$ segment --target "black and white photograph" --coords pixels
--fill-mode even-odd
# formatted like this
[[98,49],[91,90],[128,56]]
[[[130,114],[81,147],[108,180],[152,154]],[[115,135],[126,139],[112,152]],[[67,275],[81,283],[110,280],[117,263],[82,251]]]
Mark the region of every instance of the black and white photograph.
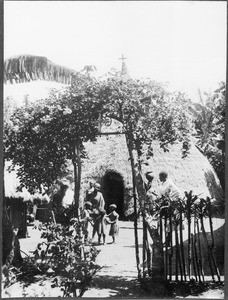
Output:
[[225,299],[225,185],[225,149],[227,46],[227,1],[11,1],[3,0],[1,4],[3,13],[3,98],[2,231],[1,298],[33,298],[42,297],[56,299],[64,297],[96,298],[175,299]]

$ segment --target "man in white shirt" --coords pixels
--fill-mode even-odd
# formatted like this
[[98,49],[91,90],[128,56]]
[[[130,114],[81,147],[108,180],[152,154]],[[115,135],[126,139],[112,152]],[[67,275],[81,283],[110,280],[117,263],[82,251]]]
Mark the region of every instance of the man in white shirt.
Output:
[[[163,171],[159,173],[159,178],[161,182],[161,184],[159,190],[160,197],[163,197],[161,196],[167,197],[170,201],[172,203],[180,201],[181,197],[181,193],[179,189],[174,183],[168,176],[168,172]],[[172,235],[171,230],[172,232],[170,225],[170,221],[168,218],[167,223],[166,231],[166,235],[165,242],[169,247],[170,243]],[[174,209],[172,213],[172,217],[174,221],[175,219],[175,224],[178,225],[180,216],[178,209]]]
[[161,184],[159,188],[159,192],[160,196],[167,196],[169,197],[171,201],[178,201],[181,197],[181,193],[179,189],[174,183],[168,176],[168,173],[164,171],[163,171],[159,173],[159,178],[161,182]]

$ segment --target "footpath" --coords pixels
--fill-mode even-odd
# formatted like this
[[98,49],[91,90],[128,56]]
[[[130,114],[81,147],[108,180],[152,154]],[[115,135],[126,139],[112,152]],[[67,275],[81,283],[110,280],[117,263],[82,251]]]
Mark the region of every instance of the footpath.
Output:
[[[83,298],[98,298],[115,297],[119,298],[124,297],[130,297],[137,298],[142,296],[142,291],[138,282],[137,281],[137,274],[134,239],[134,227],[133,222],[120,222],[119,234],[115,244],[111,243],[113,238],[107,235],[105,245],[95,245],[100,251],[97,257],[96,262],[101,268],[96,274],[90,288],[84,293]],[[40,278],[38,281],[33,283],[28,286],[23,286],[19,281],[10,286],[6,291],[2,291],[2,298],[35,297],[61,297],[62,293],[59,288],[52,288],[50,280]],[[22,257],[31,256],[36,247],[39,242],[42,242],[41,235],[41,231],[32,227],[28,227],[28,231],[29,237],[20,239],[20,247],[22,251]],[[139,240],[142,241],[142,229],[139,229]]]
[[[103,268],[95,275],[91,288],[87,291],[85,293],[83,297],[114,297],[118,298],[123,297],[130,297],[137,298],[143,295],[137,279],[138,274],[137,272],[134,239],[134,227],[133,222],[120,222],[120,226],[119,235],[115,244],[111,244],[112,238],[107,235],[107,244],[98,246],[96,247],[101,250],[97,258],[97,264]],[[142,241],[142,229],[139,225],[139,241]],[[140,244],[140,249],[143,247]]]
[[[137,298],[152,298],[143,292],[137,280],[138,273],[136,267],[135,246],[134,227],[133,222],[120,222],[120,226],[119,235],[115,244],[111,243],[112,239],[108,234],[106,238],[107,245],[97,245],[96,247],[100,250],[96,262],[101,268],[95,275],[90,288],[84,293],[83,298]],[[10,286],[6,291],[2,291],[2,297],[5,298],[32,297],[61,297],[62,293],[59,288],[52,288],[50,280],[42,279],[42,275],[40,279],[26,287],[19,282],[17,282]],[[31,256],[38,243],[42,241],[40,237],[41,232],[39,230],[29,227],[29,233],[30,237],[24,239],[20,239],[20,244],[22,252],[22,256],[30,255]],[[205,292],[201,294],[188,296],[185,298],[201,298],[224,299],[224,293],[223,289],[219,289]],[[139,238],[140,261],[142,258],[141,252],[142,250],[142,227],[140,223],[138,232]],[[220,222],[219,222],[215,227],[221,226]]]

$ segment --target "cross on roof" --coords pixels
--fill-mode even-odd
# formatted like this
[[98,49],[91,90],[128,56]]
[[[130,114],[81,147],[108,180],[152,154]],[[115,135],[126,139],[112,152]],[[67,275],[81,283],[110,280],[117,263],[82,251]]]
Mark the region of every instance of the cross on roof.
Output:
[[123,63],[126,58],[126,57],[123,56],[123,53],[121,58],[118,59],[122,60]]

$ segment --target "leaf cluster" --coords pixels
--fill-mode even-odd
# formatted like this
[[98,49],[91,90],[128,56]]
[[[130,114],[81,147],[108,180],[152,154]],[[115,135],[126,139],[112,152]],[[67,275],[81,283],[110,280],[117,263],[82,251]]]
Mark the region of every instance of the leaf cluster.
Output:
[[10,121],[12,125],[5,128],[5,158],[12,161],[13,166],[17,165],[18,169],[18,175],[20,179],[20,188],[27,187],[30,193],[34,193],[37,189],[41,190],[41,186],[47,190],[55,180],[63,175],[66,167],[66,160],[74,158],[75,143],[80,144],[81,154],[81,158],[85,157],[83,142],[96,139],[98,114],[100,108],[100,104],[96,97],[96,85],[92,85],[91,79],[83,78],[78,76],[74,78],[70,87],[61,94],[55,93],[50,94],[49,99],[40,100],[35,103],[18,108],[11,116]]
[[89,244],[85,245],[83,242],[82,223],[76,218],[72,218],[70,224],[64,226],[59,224],[48,224],[42,228],[43,231],[41,237],[47,241],[38,244],[36,249],[34,252],[34,262],[41,273],[53,278],[52,288],[59,286],[63,292],[63,297],[82,296],[83,294],[88,288],[93,277],[99,267],[95,262],[96,258],[99,253],[95,247]]
[[116,119],[122,123],[126,133],[129,133],[134,141],[135,148],[140,156],[145,152],[145,145],[148,145],[148,156],[152,151],[151,144],[153,140],[159,140],[162,148],[168,152],[168,144],[172,144],[178,140],[184,142],[184,151],[187,152],[190,139],[190,135],[192,128],[192,119],[189,110],[189,101],[182,93],[169,93],[162,84],[151,81],[131,80],[124,82],[117,76],[112,75],[101,82],[100,93],[100,97],[104,103],[104,114]]
[[152,144],[153,140],[159,140],[164,151],[168,151],[168,145],[178,141],[183,141],[183,154],[186,155],[189,149],[192,126],[188,108],[189,103],[185,96],[179,93],[170,94],[163,85],[154,81],[130,80],[123,82],[118,74],[112,73],[104,79],[97,80],[90,76],[74,76],[70,86],[62,92],[53,91],[47,99],[41,100],[31,105],[27,104],[16,110],[10,119],[12,126],[4,128],[6,134],[5,145],[5,158],[12,161],[13,166],[17,165],[20,182],[20,188],[27,187],[31,194],[42,187],[48,190],[57,178],[65,174],[67,159],[75,160],[75,145],[80,144],[81,159],[85,158],[84,141],[95,141],[98,131],[98,121],[99,117],[115,119],[122,123],[126,135],[131,138],[134,148],[137,152],[139,157],[147,159],[153,155],[153,149]]
[[153,214],[156,216],[164,216],[176,219],[178,221],[180,214],[183,213],[186,219],[189,220],[194,217],[199,219],[200,218],[205,218],[209,216],[212,212],[216,214],[216,205],[214,204],[214,200],[208,197],[204,198],[199,195],[195,195],[192,191],[185,191],[185,196],[177,201],[172,201],[167,195],[157,199],[154,208]]
[[194,124],[196,132],[197,145],[201,152],[206,155],[210,162],[214,168],[220,180],[223,190],[225,187],[225,117],[226,95],[226,86],[224,82],[221,82],[219,88],[211,94],[207,93],[204,94],[204,98],[200,95],[201,103],[195,103],[192,107],[192,113],[194,117]]

